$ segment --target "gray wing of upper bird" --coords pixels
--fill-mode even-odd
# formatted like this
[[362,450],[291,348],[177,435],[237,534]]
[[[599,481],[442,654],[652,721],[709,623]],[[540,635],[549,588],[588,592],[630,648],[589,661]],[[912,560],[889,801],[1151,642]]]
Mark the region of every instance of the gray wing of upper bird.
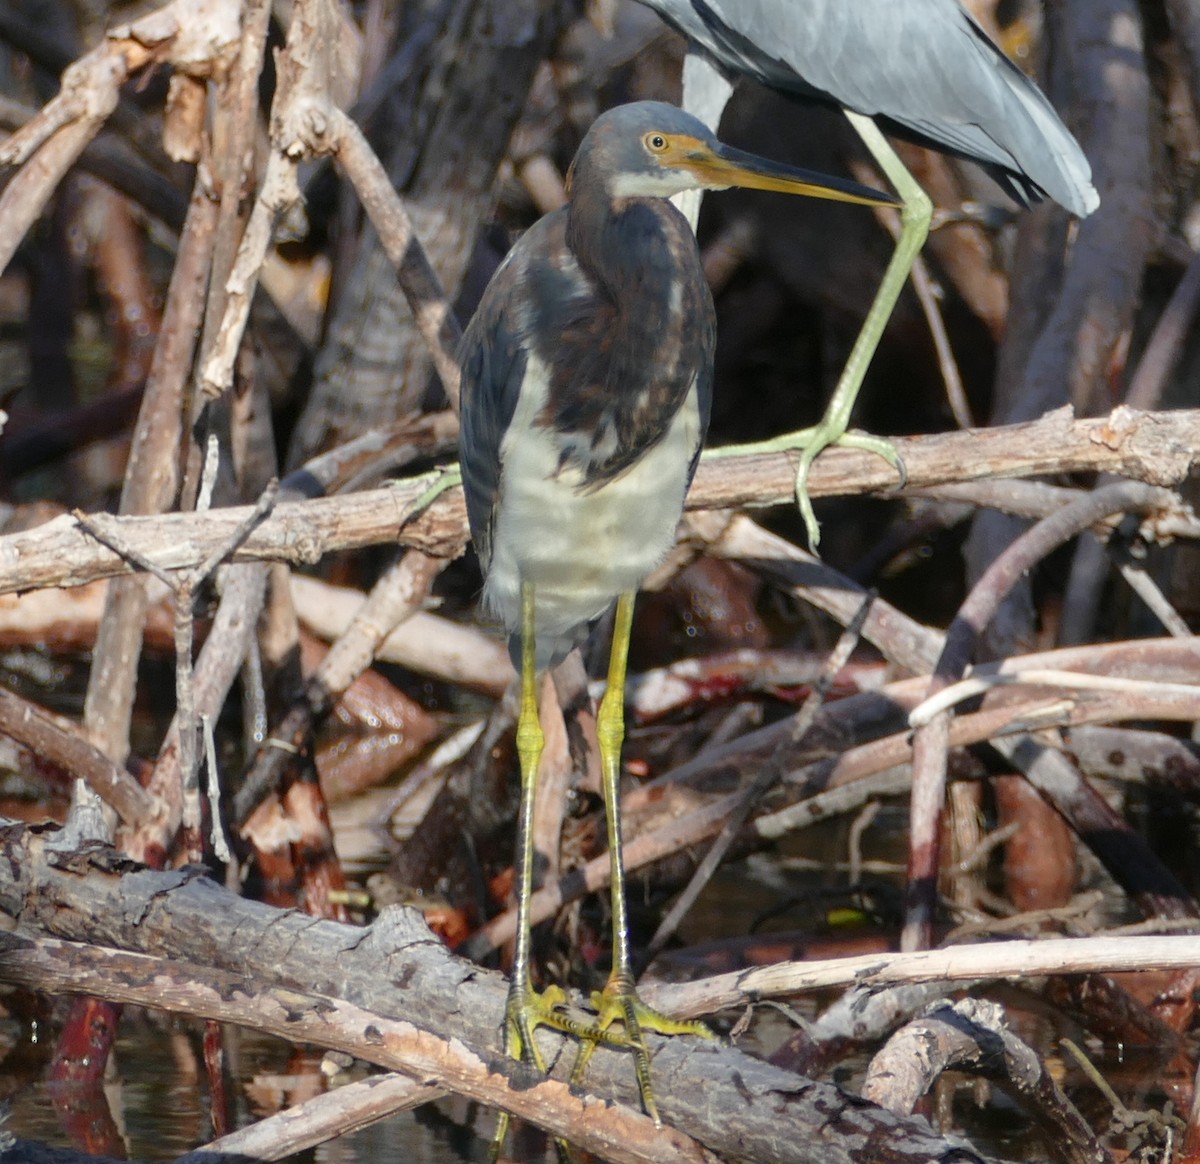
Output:
[[642,0],[730,71],[752,77],[775,89],[835,103],[860,113],[880,118],[904,135],[980,163],[1023,204],[1047,195],[1077,215],[1085,216],[1099,204],[1086,157],[1043,93],[1007,58],[957,0]]

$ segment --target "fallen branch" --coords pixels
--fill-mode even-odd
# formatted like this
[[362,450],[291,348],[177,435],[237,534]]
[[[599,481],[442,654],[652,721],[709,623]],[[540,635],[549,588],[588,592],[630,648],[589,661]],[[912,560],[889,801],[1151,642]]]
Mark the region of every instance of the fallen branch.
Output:
[[401,1111],[408,1110],[443,1095],[442,1089],[431,1085],[424,1085],[402,1074],[382,1074],[373,1076],[326,1091],[204,1145],[176,1159],[172,1164],[244,1164],[248,1161],[270,1161],[283,1159],[316,1146],[336,1137],[354,1132]]
[[942,1002],[895,1033],[870,1064],[863,1090],[870,1098],[899,1113],[910,1113],[943,1072],[953,1070],[997,1080],[1013,1093],[1041,1129],[1044,1146],[1060,1164],[1114,1164],[1113,1159],[1032,1048],[1008,1028],[999,1005],[979,999],[965,999],[953,1004]]
[[[220,1005],[242,1006],[241,987],[252,988],[240,1019],[298,1040],[326,1043],[350,1030],[360,1037],[363,1056],[400,1066],[389,1055],[403,1043],[414,1057],[424,1055],[418,1074],[479,1097],[506,1079],[520,1084],[511,1109],[600,1150],[613,1107],[575,1096],[563,1082],[540,1082],[528,1067],[503,1057],[499,1035],[508,984],[501,976],[453,955],[431,935],[416,910],[390,908],[365,930],[238,898],[192,870],[159,873],[136,867],[110,849],[95,848],[86,854],[54,855],[45,846],[58,833],[16,825],[0,830],[6,860],[0,863],[0,907],[19,928],[0,955],[0,979],[18,979],[20,954],[47,937],[111,949],[75,951],[93,962],[138,953],[185,964],[178,979],[156,973],[141,981],[133,960],[113,982],[114,991],[150,987],[141,1001],[163,1006],[178,989],[179,1008],[205,1014]],[[787,1164],[852,1164],[866,1153],[881,1164],[944,1158],[949,1151],[963,1164],[981,1160],[972,1150],[933,1134],[923,1120],[901,1118],[837,1090],[755,1060],[733,1048],[693,1037],[651,1038],[656,1093],[663,1118],[722,1156]],[[588,1091],[624,1105],[637,1104],[638,1089],[628,1054],[601,1047],[588,1065]],[[555,1080],[565,1080],[574,1057],[571,1045],[549,1031],[538,1033]],[[100,979],[73,975],[74,988],[97,992]],[[622,1128],[653,1131],[653,1125],[631,1112]],[[450,1070],[466,1072],[462,1082],[450,1079]],[[49,983],[39,968],[39,988]],[[187,983],[201,984],[188,996]]]
[[1200,936],[1121,936],[1117,937],[1025,939],[904,953],[868,955],[822,961],[786,962],[719,975],[691,983],[647,985],[642,991],[645,1001],[678,1017],[695,1017],[764,1000],[837,987],[875,988],[900,984],[1008,979],[1019,980],[1045,975],[1191,969],[1200,964]]
[[257,975],[220,971],[195,964],[76,943],[2,935],[0,945],[6,979],[27,987],[67,994],[89,993],[117,1003],[151,1006],[167,1012],[238,1024],[292,1041],[335,1049],[402,1072],[430,1088],[449,1090],[492,1106],[501,1106],[605,1158],[626,1164],[660,1164],[675,1160],[701,1163],[706,1157],[699,1145],[671,1127],[655,1128],[651,1120],[633,1109],[574,1094],[564,1082],[531,1079],[529,1070],[515,1060],[477,1052],[456,1039],[440,1038],[407,1021],[391,1018],[325,995],[262,985]]

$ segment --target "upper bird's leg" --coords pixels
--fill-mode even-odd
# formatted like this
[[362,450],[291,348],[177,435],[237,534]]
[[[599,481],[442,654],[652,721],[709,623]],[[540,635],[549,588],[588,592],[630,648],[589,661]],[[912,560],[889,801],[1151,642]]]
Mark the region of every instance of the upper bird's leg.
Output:
[[[836,443],[872,450],[892,464],[904,482],[904,466],[892,444],[866,434],[847,432],[853,407],[870,362],[916,258],[927,238],[932,218],[932,202],[905,167],[872,118],[845,109],[846,116],[902,199],[902,232],[877,294],[821,421],[816,426],[766,442],[731,447],[716,454],[738,455],[754,451],[798,448],[802,450],[795,480],[795,493],[812,547],[818,546],[820,531],[807,490],[807,477],[813,461],[824,448]],[[695,46],[690,44],[683,65],[683,107],[716,133],[724,109],[733,91],[733,82],[723,68]],[[672,199],[696,231],[703,190],[691,188]]]
[[[636,993],[631,963],[623,865],[619,794],[620,759],[624,733],[624,694],[628,650],[632,624],[634,594],[626,592],[618,599],[607,687],[598,712],[597,733],[601,763],[611,869],[612,934],[613,952],[611,975],[603,991],[594,993],[592,1001],[598,1012],[597,1027],[605,1033],[615,1021],[625,1027],[623,1043],[632,1049],[643,1106],[656,1123],[660,1122],[650,1080],[650,1059],[643,1032],[646,1028],[662,1034],[690,1034],[712,1037],[704,1023],[673,1020],[642,1003]],[[584,1043],[572,1074],[572,1082],[579,1082],[596,1041]]]
[[[722,68],[702,51],[690,43],[684,60],[682,83],[682,107],[703,122],[715,135],[718,131],[721,116],[733,89],[733,82]],[[695,234],[703,193],[703,189],[693,188],[675,195],[671,200],[684,215]]]
[[834,443],[875,451],[897,470],[903,484],[905,473],[899,454],[889,442],[865,434],[847,432],[854,403],[872,359],[901,292],[929,232],[933,210],[931,200],[908,171],[872,118],[846,110],[845,114],[901,198],[902,232],[888,267],[822,420],[814,427],[751,446],[736,446],[736,453],[801,447],[802,452],[796,476],[796,495],[812,546],[819,542],[819,528],[807,490],[807,478],[812,462],[822,450]]

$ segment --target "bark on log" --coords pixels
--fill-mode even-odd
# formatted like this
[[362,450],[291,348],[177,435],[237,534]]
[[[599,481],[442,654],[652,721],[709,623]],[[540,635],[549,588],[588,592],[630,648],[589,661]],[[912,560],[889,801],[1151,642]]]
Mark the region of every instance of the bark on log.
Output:
[[[237,898],[194,870],[158,873],[140,867],[105,847],[78,854],[47,853],[48,831],[14,825],[0,830],[5,860],[0,863],[0,907],[24,932],[184,960],[270,986],[324,995],[396,1020],[419,1020],[432,1035],[462,1041],[488,1059],[500,1055],[499,1034],[506,990],[504,978],[454,956],[431,936],[417,912],[402,908],[389,909],[368,929],[355,928]],[[733,1048],[694,1038],[652,1039],[656,1094],[664,1118],[724,1157],[798,1164],[851,1164],[949,1160],[967,1164],[984,1159],[963,1145],[934,1135],[924,1120],[898,1117],[827,1084],[814,1082],[755,1060]],[[587,1083],[592,1092],[636,1106],[637,1088],[628,1055],[601,1048],[588,1066]],[[545,1046],[558,1078],[568,1073],[574,1054],[559,1055],[561,1040],[547,1032]]]

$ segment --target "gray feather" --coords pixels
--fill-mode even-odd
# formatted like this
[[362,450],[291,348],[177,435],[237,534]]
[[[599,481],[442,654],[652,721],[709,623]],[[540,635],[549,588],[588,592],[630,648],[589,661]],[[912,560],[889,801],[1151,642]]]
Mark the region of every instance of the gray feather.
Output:
[[1046,194],[1077,215],[1085,216],[1099,205],[1087,159],[1044,95],[1001,51],[957,0],[642,0],[732,72],[747,75],[783,92],[830,102],[880,119],[921,142],[981,163],[1019,200],[1026,203]]

